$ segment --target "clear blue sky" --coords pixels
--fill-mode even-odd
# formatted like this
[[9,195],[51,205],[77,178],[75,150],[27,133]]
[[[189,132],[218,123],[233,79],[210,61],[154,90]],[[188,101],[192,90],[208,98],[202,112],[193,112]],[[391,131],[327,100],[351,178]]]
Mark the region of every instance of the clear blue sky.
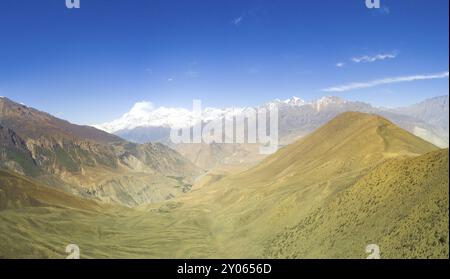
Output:
[[67,10],[64,0],[0,0],[0,96],[5,96],[77,123],[98,123],[116,119],[131,108],[135,102],[147,100],[157,105],[191,107],[192,99],[201,99],[206,105],[218,107],[256,105],[275,98],[287,98],[293,95],[309,100],[326,95],[335,95],[352,100],[366,101],[375,105],[394,106],[413,103],[429,97],[449,94],[448,77],[399,82],[384,82],[375,86],[327,92],[323,89],[359,82],[369,83],[380,79],[440,74],[448,71],[449,33],[449,0],[381,0],[383,8],[371,11],[365,7],[365,0],[245,0],[81,0],[81,9]]

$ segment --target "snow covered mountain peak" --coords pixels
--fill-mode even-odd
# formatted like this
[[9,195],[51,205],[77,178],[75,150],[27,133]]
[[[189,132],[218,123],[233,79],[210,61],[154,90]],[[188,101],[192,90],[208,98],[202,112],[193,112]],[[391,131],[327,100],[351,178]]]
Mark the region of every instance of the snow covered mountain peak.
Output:
[[169,108],[163,107],[155,108],[151,102],[137,102],[130,111],[126,113],[119,119],[106,123],[93,126],[110,133],[114,133],[118,131],[133,129],[137,127],[183,127],[193,119],[193,112],[183,108]]
[[284,101],[285,104],[297,106],[301,106],[306,104],[306,101],[305,101],[300,98],[294,96],[292,97],[291,98]]

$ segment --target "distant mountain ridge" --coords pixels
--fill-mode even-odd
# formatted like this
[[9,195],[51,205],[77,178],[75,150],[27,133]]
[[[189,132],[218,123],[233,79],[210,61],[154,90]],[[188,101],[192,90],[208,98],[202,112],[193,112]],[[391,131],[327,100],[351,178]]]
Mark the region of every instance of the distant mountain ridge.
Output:
[[394,111],[415,117],[431,123],[435,125],[444,129],[448,129],[449,125],[449,95],[440,96],[428,99],[412,106],[394,109],[392,110]]
[[[318,128],[342,113],[352,111],[376,114],[383,116],[408,131],[440,147],[448,147],[449,143],[448,110],[448,96],[437,97],[406,108],[392,109],[374,107],[367,103],[350,101],[334,96],[326,96],[317,100],[309,102],[297,97],[293,97],[283,101],[278,99],[258,107],[269,109],[274,106],[279,107],[279,141],[281,146],[289,144],[300,138],[307,136]],[[211,147],[207,144],[173,144],[169,137],[171,128],[185,125],[191,121],[193,113],[185,109],[153,108],[137,103],[132,110],[121,118],[109,123],[96,126],[133,142],[143,143],[148,142],[161,142],[172,147],[194,163],[206,169],[211,169],[223,165],[246,163],[253,163],[258,161],[263,157],[256,154],[258,149],[248,144],[215,144]],[[203,113],[206,122],[223,117],[226,113],[244,114],[248,108],[224,109],[206,108]],[[161,122],[163,116],[167,118],[165,122]]]
[[[120,118],[111,122],[92,126],[110,133],[120,133],[127,130],[132,130],[136,128],[153,128],[157,127],[166,128],[181,128],[190,126],[194,117],[194,113],[190,110],[183,108],[168,108],[164,107],[154,108],[145,102],[141,102],[135,104],[131,110]],[[333,104],[342,104],[348,102],[338,97],[326,96],[310,103],[295,96],[284,101],[278,99],[260,106],[269,108],[274,105],[281,107],[296,107],[309,106],[319,111]],[[224,115],[237,115],[245,112],[249,107],[232,107],[221,109],[208,107],[203,110],[202,115],[203,121],[209,121],[224,117]]]

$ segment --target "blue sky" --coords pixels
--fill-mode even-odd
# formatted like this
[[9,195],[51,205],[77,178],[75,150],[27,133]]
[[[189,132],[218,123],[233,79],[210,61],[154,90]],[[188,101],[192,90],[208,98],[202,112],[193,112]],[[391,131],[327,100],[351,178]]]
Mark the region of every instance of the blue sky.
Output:
[[118,118],[137,102],[145,100],[153,102],[157,106],[178,106],[190,108],[193,99],[201,99],[205,105],[218,107],[255,105],[277,98],[283,99],[294,95],[310,101],[325,95],[333,95],[383,106],[407,105],[430,97],[449,94],[448,77],[449,27],[448,0],[381,0],[382,9],[366,9],[365,0],[245,0],[81,0],[81,8],[69,10],[65,6],[65,0],[0,0],[0,96],[5,96],[77,123],[100,123]]

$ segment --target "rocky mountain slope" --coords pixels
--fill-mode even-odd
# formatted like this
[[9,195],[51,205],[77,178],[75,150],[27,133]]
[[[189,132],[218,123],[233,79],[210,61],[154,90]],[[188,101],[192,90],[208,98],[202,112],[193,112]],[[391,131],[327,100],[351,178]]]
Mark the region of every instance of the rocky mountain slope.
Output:
[[123,142],[123,140],[116,136],[89,126],[85,126],[75,125],[63,120],[54,117],[49,114],[21,104],[16,103],[3,96],[0,100],[0,124],[4,126],[12,129],[18,134],[24,138],[37,139],[51,135],[55,140],[72,139],[82,139],[86,141],[101,143],[106,143]]
[[1,158],[0,167],[12,171],[33,177],[48,185],[74,193],[80,196],[97,199],[107,202],[117,202],[130,206],[169,199],[190,189],[190,185],[195,177],[201,173],[200,169],[173,150],[161,144],[148,144],[142,145],[126,142],[118,137],[96,129],[92,127],[75,125],[29,107],[15,103],[3,97],[0,101],[0,154]]

